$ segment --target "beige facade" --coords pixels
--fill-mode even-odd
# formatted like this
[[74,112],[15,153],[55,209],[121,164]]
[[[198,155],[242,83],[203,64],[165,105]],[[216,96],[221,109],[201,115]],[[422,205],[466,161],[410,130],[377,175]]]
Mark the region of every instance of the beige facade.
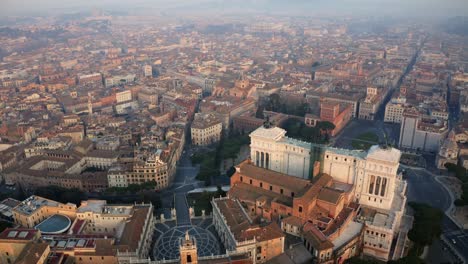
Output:
[[6,228],[0,235],[0,263],[10,264],[11,263],[25,263],[23,264],[34,263],[41,264],[45,263],[50,252],[50,247],[45,243],[39,241],[41,235],[40,231],[32,229],[22,229]]
[[399,103],[395,103],[389,102],[386,106],[385,111],[384,122],[395,123],[401,123],[402,121],[404,109],[404,105]]
[[[381,260],[387,261],[392,259],[391,250],[392,241],[400,233],[402,218],[405,214],[406,196],[405,196],[407,184],[398,173],[399,164],[401,153],[399,150],[392,148],[383,148],[378,146],[374,146],[367,152],[332,149],[326,150],[324,154],[324,172],[330,174],[337,181],[344,183],[353,185],[354,196],[361,206],[361,212],[356,221],[364,223],[363,244],[363,253]],[[404,233],[399,239],[406,240],[406,233]]]
[[116,93],[116,102],[119,103],[127,102],[132,100],[132,95],[130,90],[125,90],[127,91],[124,91]]
[[161,152],[159,149],[156,153],[149,155],[145,162],[143,161],[135,159],[133,164],[129,168],[122,165],[117,165],[111,168],[108,172],[108,183],[109,187],[127,187],[131,184],[140,184],[152,181],[156,182],[156,187],[154,188],[159,190],[168,187],[171,181],[172,173],[168,169],[168,164],[160,159]]
[[197,114],[193,122],[191,128],[191,136],[193,145],[202,146],[206,146],[220,141],[222,132],[222,124],[220,120],[213,115],[207,114],[209,115]]
[[13,216],[15,223],[23,227],[29,228],[33,228],[40,223],[49,217],[56,214],[66,215],[72,220],[76,218],[76,204],[64,204],[51,200],[41,197],[33,195],[22,202],[17,206],[13,210]]
[[[147,259],[151,245],[154,228],[153,206],[149,204],[127,205],[109,205],[103,200],[93,200],[83,201],[78,209],[74,204],[63,204],[36,196],[31,196],[13,209],[15,223],[21,226],[21,228],[0,233],[0,263],[14,263],[15,259],[19,263],[44,263],[49,256],[66,255],[72,257],[76,263],[129,263],[131,259]],[[48,216],[54,214],[67,215],[74,222],[63,233],[42,235],[38,230],[32,228]]]
[[246,253],[250,256],[253,263],[264,263],[276,256],[284,253],[284,247],[285,237],[278,225],[275,223],[261,226],[250,217],[238,200],[233,199],[226,197],[212,200],[213,210],[213,223],[217,232],[221,239],[228,253]]

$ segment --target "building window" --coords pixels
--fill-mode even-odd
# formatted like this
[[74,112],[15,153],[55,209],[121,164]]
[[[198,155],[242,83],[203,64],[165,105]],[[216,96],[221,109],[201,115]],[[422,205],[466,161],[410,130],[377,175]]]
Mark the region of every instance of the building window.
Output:
[[369,188],[369,193],[372,194],[374,189],[375,177],[374,175],[371,175],[370,183]]
[[291,192],[291,197],[294,197],[295,195],[295,193],[293,192]]
[[256,253],[259,254],[261,254],[262,250],[261,246],[258,246],[256,249]]
[[299,206],[299,213],[302,213],[303,209],[302,206]]
[[381,182],[381,178],[380,176],[378,177],[377,178],[375,192],[374,194],[377,195],[379,195],[380,186]]
[[280,193],[283,194],[283,189],[280,189]]
[[240,176],[240,181],[243,182],[243,178],[244,177]]
[[381,193],[380,194],[381,196],[385,196],[385,192],[387,181],[387,179],[385,178],[383,178],[382,181]]
[[250,184],[252,184],[252,179],[249,180]]
[[262,189],[263,187],[263,183],[261,181],[259,185]]
[[271,184],[269,188],[270,190],[271,192],[273,190],[273,186]]

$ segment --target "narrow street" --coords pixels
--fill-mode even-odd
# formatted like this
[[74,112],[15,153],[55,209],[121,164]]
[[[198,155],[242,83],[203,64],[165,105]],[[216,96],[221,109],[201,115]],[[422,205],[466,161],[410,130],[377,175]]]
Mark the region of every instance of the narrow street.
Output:
[[183,224],[190,223],[188,207],[186,199],[186,194],[192,190],[204,186],[204,183],[197,180],[196,177],[199,170],[198,166],[192,166],[190,157],[191,153],[190,149],[186,148],[179,161],[174,181],[172,185],[167,189],[163,190],[160,194],[162,204],[162,208],[158,209],[157,215],[164,213],[165,217],[170,217],[170,212],[171,208],[175,208],[178,222]]
[[175,193],[174,196],[174,201],[176,212],[177,226],[184,226],[189,225],[191,224],[189,212],[189,208],[187,202],[185,193]]

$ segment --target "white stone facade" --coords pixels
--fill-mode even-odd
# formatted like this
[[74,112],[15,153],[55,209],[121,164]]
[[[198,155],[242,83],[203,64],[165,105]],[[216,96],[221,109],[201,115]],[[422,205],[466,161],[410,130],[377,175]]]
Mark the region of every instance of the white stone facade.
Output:
[[389,102],[386,106],[385,111],[384,122],[395,123],[400,123],[402,122],[403,114],[405,108],[403,104],[399,103]]
[[262,126],[250,134],[251,142],[250,146],[251,150],[251,159],[256,166],[298,177],[306,179],[310,178],[310,158],[311,144],[306,142],[286,137],[286,130],[276,127],[266,128]]
[[392,204],[395,186],[395,180],[399,177],[397,173],[401,153],[399,150],[392,148],[385,149],[378,146],[373,146],[367,153],[362,151],[350,151],[339,149],[329,149],[324,152],[324,161],[323,172],[332,176],[334,180],[348,184],[354,185],[356,198],[360,204],[383,209],[390,209]]

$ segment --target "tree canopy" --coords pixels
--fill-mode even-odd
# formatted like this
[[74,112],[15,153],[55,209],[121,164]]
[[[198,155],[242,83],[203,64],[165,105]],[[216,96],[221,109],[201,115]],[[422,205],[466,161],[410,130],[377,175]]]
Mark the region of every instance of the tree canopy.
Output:
[[414,220],[412,229],[409,231],[408,236],[409,239],[414,242],[414,255],[419,256],[422,252],[423,248],[428,245],[431,245],[434,239],[439,238],[442,232],[442,228],[441,225],[443,217],[443,212],[438,209],[425,204],[410,202],[409,204],[414,211]]

